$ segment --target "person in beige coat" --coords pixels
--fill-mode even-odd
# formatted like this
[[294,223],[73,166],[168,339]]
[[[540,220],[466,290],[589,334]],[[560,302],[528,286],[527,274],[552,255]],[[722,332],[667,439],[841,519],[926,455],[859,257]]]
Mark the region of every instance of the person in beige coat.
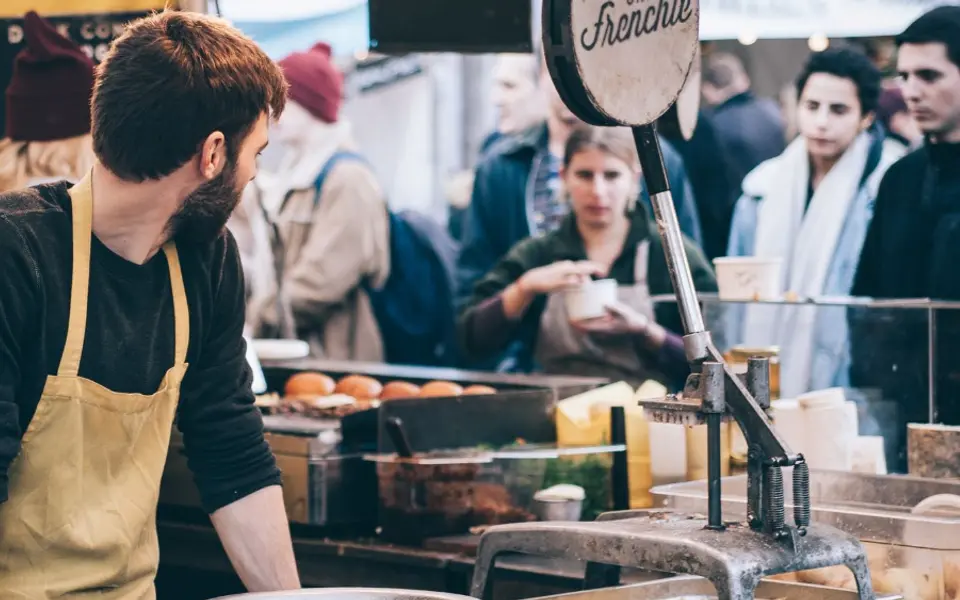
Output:
[[332,164],[319,190],[316,185],[318,176],[334,154],[357,151],[348,122],[339,118],[344,78],[332,63],[329,46],[321,43],[304,52],[294,53],[279,62],[290,85],[288,105],[273,137],[284,146],[277,168],[270,172],[262,170],[248,188],[229,225],[241,248],[248,288],[247,333],[257,338],[297,338],[309,341],[314,356],[338,360],[383,361],[383,341],[364,284],[379,288],[386,282],[390,270],[388,213],[384,194],[371,168],[363,160],[344,159]]

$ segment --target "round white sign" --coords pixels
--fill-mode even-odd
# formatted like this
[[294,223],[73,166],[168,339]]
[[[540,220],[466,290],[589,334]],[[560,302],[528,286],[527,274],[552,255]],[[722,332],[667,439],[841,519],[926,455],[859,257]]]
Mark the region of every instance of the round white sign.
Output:
[[629,126],[646,125],[658,119],[674,102],[686,82],[699,41],[699,0],[566,0],[571,2],[570,27],[575,64],[590,102],[599,112],[618,124]]

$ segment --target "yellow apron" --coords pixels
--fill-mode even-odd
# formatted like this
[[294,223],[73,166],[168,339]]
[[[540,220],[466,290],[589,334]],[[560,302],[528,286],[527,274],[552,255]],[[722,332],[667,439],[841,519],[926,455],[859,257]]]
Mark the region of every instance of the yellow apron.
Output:
[[9,500],[0,506],[0,599],[86,598],[136,600],[155,598],[154,580],[158,565],[158,545],[155,519],[159,488],[186,363],[189,334],[189,315],[178,254],[172,242],[163,248],[169,267],[175,319],[175,365],[166,373],[158,391],[151,395],[116,393],[78,375],[86,325],[92,234],[92,188],[89,174],[70,190],[73,208],[73,269],[69,319],[65,346],[57,375],[48,377],[36,412],[23,436],[21,451],[9,469]]

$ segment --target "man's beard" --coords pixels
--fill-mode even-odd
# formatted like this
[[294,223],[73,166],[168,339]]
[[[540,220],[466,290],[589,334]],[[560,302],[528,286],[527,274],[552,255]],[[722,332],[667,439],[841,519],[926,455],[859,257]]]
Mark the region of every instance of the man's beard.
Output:
[[168,226],[171,238],[177,241],[195,245],[211,243],[221,236],[232,213],[240,201],[243,189],[236,183],[236,165],[228,163],[221,173],[215,178],[203,184],[185,199],[179,211],[172,217]]

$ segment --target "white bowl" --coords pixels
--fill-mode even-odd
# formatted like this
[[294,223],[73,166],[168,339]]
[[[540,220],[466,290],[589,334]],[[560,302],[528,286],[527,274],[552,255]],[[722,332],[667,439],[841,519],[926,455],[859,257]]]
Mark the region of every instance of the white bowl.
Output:
[[713,260],[717,277],[719,296],[721,300],[741,301],[764,300],[776,300],[782,297],[782,259],[776,258],[746,257],[720,257]]
[[299,340],[277,339],[255,339],[253,342],[253,348],[260,360],[291,360],[308,357],[310,352],[310,348],[307,342]]
[[615,279],[605,279],[594,281],[589,281],[578,287],[564,291],[564,300],[568,317],[572,321],[579,321],[601,317],[608,314],[607,307],[617,303],[618,298],[617,293],[618,285]]

